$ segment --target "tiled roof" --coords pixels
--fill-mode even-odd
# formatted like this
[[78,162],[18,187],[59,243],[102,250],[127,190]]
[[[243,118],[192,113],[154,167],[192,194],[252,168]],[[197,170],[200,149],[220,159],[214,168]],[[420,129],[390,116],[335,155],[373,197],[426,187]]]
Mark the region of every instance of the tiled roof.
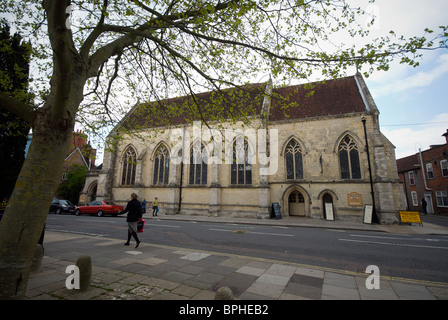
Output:
[[[187,96],[146,103],[138,105],[124,118],[121,125],[127,128],[146,128],[186,124],[202,118],[208,121],[243,118],[261,114],[264,99],[266,95],[267,83],[259,83],[245,86],[241,88],[226,89],[219,93],[213,92],[200,93],[195,96]],[[367,111],[354,76],[344,78],[309,84],[277,88],[273,89],[269,117],[269,121],[279,121],[289,119],[297,119]]]
[[[275,88],[270,111],[270,121],[275,121],[289,119],[297,119],[333,115],[344,114],[367,111],[354,77],[354,76],[334,80],[330,80],[323,83],[312,83],[309,89],[307,85],[293,86],[276,89]],[[277,96],[284,97],[278,100]]]
[[416,170],[418,168],[419,162],[417,155],[418,154],[413,154],[415,155],[408,156],[403,158],[397,159],[397,168],[398,172],[403,172]]
[[122,125],[127,128],[146,128],[185,124],[190,123],[196,120],[204,119],[208,121],[227,119],[237,119],[260,114],[265,94],[266,83],[260,83],[247,85],[241,88],[235,88],[223,90],[219,92],[211,92],[201,93],[194,96],[187,96],[145,103],[136,106],[123,121]]

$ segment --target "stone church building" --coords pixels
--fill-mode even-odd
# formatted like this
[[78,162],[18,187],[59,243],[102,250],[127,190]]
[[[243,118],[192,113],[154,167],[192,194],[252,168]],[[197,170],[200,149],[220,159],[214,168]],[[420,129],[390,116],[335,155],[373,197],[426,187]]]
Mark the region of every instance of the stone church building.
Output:
[[[118,204],[125,204],[134,191],[149,203],[157,196],[161,214],[187,214],[263,218],[271,218],[272,204],[277,203],[282,219],[290,219],[294,217],[365,222],[396,223],[399,210],[405,209],[405,199],[401,182],[398,177],[394,147],[380,131],[378,110],[361,75],[357,74],[349,77],[304,85],[274,88],[271,82],[224,90],[219,96],[211,92],[137,105],[128,113],[109,136],[109,141],[117,141],[116,147],[106,152],[101,170],[89,173],[80,201],[87,203],[93,198],[113,201]],[[211,111],[199,122],[200,117],[188,111],[192,101]],[[239,113],[248,121],[233,121],[231,115]],[[130,128],[135,132],[131,135],[119,128]],[[214,120],[214,115],[228,120],[223,122]],[[166,123],[159,121],[162,117],[170,119]]]

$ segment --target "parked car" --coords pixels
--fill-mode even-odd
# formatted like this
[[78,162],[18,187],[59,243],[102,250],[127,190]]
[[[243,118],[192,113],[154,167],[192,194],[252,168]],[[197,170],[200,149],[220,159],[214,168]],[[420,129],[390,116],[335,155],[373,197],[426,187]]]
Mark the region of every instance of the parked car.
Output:
[[117,205],[112,202],[108,201],[100,201],[96,200],[91,202],[86,206],[77,206],[75,209],[75,215],[79,216],[81,214],[92,214],[90,215],[96,214],[100,217],[109,214],[113,216],[117,216],[118,214],[124,210],[124,207],[120,205]]
[[72,204],[69,200],[53,199],[53,200],[50,206],[49,212],[52,213],[52,212],[58,214],[64,213],[68,213],[73,214],[75,210],[75,205]]

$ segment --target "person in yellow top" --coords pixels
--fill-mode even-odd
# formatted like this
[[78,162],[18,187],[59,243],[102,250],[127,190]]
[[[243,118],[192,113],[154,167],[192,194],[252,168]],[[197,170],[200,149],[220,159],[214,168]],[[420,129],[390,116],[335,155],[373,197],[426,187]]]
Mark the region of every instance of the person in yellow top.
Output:
[[155,216],[159,216],[157,214],[159,210],[158,205],[158,199],[156,196],[155,199],[152,204],[153,205],[152,209],[153,207],[153,214],[151,215]]

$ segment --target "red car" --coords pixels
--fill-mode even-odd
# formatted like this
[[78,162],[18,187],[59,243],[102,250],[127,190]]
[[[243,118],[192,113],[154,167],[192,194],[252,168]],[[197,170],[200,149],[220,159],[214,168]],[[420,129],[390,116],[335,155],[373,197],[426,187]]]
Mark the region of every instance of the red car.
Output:
[[108,201],[100,201],[96,200],[91,202],[86,206],[77,206],[75,209],[75,215],[79,216],[81,214],[91,214],[89,215],[97,214],[98,217],[101,217],[105,215],[105,214],[109,214],[113,216],[117,216],[118,214],[124,210],[124,207],[120,205],[117,205],[112,202]]

